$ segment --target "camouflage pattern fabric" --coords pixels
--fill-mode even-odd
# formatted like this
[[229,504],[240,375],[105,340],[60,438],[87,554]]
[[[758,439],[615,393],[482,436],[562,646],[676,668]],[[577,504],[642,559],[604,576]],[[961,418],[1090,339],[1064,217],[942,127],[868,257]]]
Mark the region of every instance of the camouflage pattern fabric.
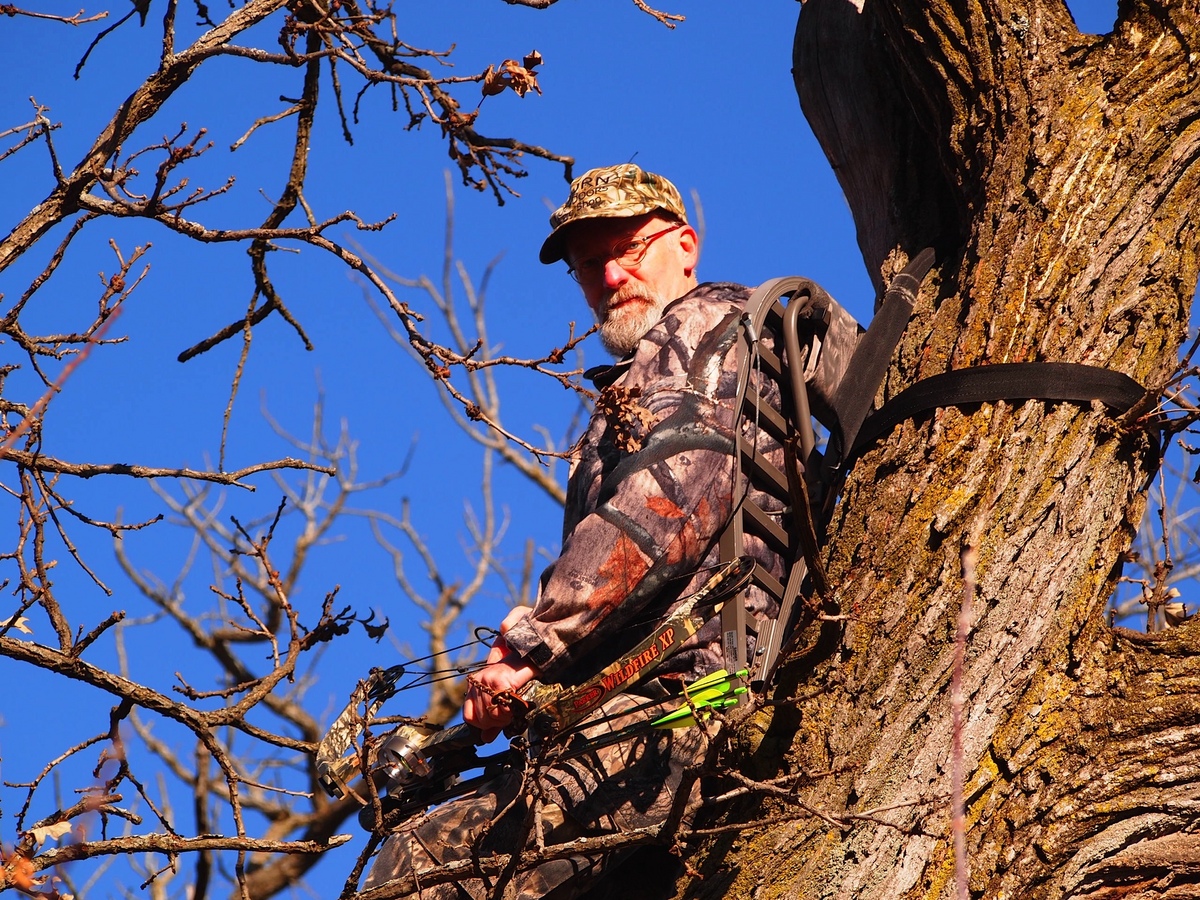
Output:
[[[534,771],[509,773],[498,777],[469,797],[450,802],[409,823],[386,840],[363,889],[368,889],[411,874],[417,883],[409,896],[423,900],[478,900],[503,896],[565,900],[582,892],[618,858],[620,853],[581,853],[515,871],[509,876],[474,877],[437,885],[421,886],[420,874],[445,863],[518,851],[535,845],[534,818],[538,821],[546,847],[586,837],[602,836],[663,823],[670,814],[685,767],[700,761],[708,738],[700,727],[675,730],[659,730]],[[612,698],[594,717],[617,716],[614,720],[587,728],[582,735],[592,739],[625,726],[649,720],[678,705],[678,699],[634,711],[645,698],[629,694]],[[693,811],[700,795],[694,786],[686,805]]]
[[[701,285],[667,307],[661,320],[641,341],[626,369],[596,381],[604,385],[568,483],[562,553],[542,574],[538,600],[531,614],[506,633],[508,645],[539,667],[544,681],[572,683],[590,675],[643,635],[637,624],[662,616],[669,601],[700,588],[719,556],[714,542],[731,515],[736,496],[749,489],[743,478],[734,488],[733,432],[738,321],[751,290],[725,282]],[[714,621],[694,638],[691,646],[664,663],[657,674],[691,681],[722,666],[718,624]],[[780,559],[749,535],[745,550],[778,577],[784,571]],[[739,424],[767,457],[782,468],[782,450],[764,433],[755,434],[752,421]],[[748,597],[748,610],[760,619],[778,612],[766,596],[754,590]],[[756,492],[752,495],[767,509],[779,509],[778,502]],[[778,406],[777,388],[771,383],[762,390]]]
[[[719,556],[716,540],[748,486],[744,477],[734,478],[733,429],[739,427],[775,465],[782,465],[782,451],[774,441],[735,415],[737,325],[751,290],[731,283],[703,284],[670,305],[630,358],[595,378],[602,391],[569,478],[561,555],[542,575],[538,599],[530,614],[506,633],[508,645],[542,668],[542,681],[574,684],[592,675],[636,643],[675,602],[703,585]],[[475,853],[514,852],[529,844],[529,797],[543,797],[537,816],[546,824],[545,844],[664,822],[684,768],[700,759],[707,738],[700,727],[659,732],[542,770],[535,790],[523,790],[519,772],[411,821],[386,841],[366,883],[372,886]],[[613,861],[602,854],[546,862],[514,875],[518,897],[572,897]],[[682,685],[722,667],[719,621],[713,620],[656,670],[650,686],[676,693]],[[440,899],[493,897],[500,888],[479,878],[419,891],[415,896]],[[782,561],[748,534],[745,550],[779,578]],[[760,618],[778,613],[766,595],[752,589],[745,600],[751,614]],[[628,710],[642,698],[624,694],[605,703],[600,716]],[[752,495],[766,508],[778,511],[779,504],[756,492]],[[777,388],[772,384],[759,387],[778,406]],[[591,733],[619,726],[596,725]],[[677,699],[658,708],[678,708]]]

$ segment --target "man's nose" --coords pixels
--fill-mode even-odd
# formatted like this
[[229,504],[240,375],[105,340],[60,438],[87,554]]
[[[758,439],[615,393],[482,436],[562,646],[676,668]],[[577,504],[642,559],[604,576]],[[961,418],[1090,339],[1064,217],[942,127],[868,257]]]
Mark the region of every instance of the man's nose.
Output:
[[610,260],[605,263],[604,278],[605,286],[610,289],[616,289],[620,287],[630,279],[630,273],[615,260]]

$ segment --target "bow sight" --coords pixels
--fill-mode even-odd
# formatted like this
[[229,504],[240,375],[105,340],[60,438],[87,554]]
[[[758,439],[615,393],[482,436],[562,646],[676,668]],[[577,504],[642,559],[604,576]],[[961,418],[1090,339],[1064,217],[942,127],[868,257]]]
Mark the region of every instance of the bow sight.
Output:
[[[522,765],[528,748],[565,741],[577,726],[610,698],[645,680],[666,659],[674,653],[748,583],[755,562],[748,557],[740,557],[721,566],[701,589],[684,600],[637,646],[581,684],[569,687],[532,681],[518,694],[504,697],[514,713],[513,722],[505,732],[514,740],[510,748],[482,758],[476,751],[482,742],[481,731],[467,723],[447,728],[419,723],[403,724],[376,741],[362,741],[365,728],[385,701],[396,694],[406,666],[376,669],[358,687],[317,748],[317,778],[332,797],[354,796],[365,808],[359,820],[371,831],[377,826],[369,799],[372,792],[379,796],[388,825],[436,803],[468,792],[503,770]],[[740,686],[745,670],[732,676],[721,670],[685,688],[682,707],[649,723],[649,727],[687,727],[714,709],[734,705],[746,689]],[[604,744],[628,738],[645,727],[640,725],[604,736]],[[365,771],[375,788],[364,796],[353,784]],[[481,769],[480,774],[465,780],[462,773]],[[580,751],[595,749],[595,742],[581,744]]]

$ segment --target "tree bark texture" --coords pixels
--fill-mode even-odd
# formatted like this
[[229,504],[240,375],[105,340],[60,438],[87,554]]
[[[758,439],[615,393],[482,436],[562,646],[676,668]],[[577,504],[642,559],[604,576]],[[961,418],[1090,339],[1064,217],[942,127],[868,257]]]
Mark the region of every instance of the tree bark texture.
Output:
[[[819,814],[721,840],[708,849],[690,895],[703,897],[936,898],[957,896],[950,808],[953,735],[950,692],[956,624],[967,592],[961,555],[969,547],[979,556],[963,673],[963,752],[970,897],[1200,897],[1200,695],[1200,625],[1147,636],[1109,628],[1103,614],[1144,507],[1144,492],[1158,462],[1157,441],[1145,421],[1117,421],[1101,406],[1014,400],[939,411],[899,426],[855,463],[834,518],[826,560],[842,621],[807,625],[770,709],[748,728],[745,766],[761,777],[803,772],[799,798]],[[856,220],[864,259],[881,284],[924,245],[936,248],[939,260],[892,365],[884,396],[948,369],[1004,362],[1065,361],[1118,369],[1156,392],[1175,367],[1197,281],[1200,161],[1200,1],[1122,0],[1116,30],[1104,38],[1079,33],[1061,0],[806,0],[797,30],[795,71],[800,101],[843,185]],[[795,808],[774,801],[730,813],[730,821],[759,821]]]

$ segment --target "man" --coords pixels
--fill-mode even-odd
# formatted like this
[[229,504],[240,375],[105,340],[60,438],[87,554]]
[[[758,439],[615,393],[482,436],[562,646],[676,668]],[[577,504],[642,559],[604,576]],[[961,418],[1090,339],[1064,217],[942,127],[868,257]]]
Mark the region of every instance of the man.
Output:
[[[552,232],[539,252],[542,263],[566,262],[597,319],[605,348],[622,361],[592,377],[601,393],[569,480],[561,555],[542,575],[537,603],[507,615],[485,667],[471,677],[463,717],[491,741],[513,718],[507,699],[535,679],[557,683],[579,683],[635,644],[672,605],[705,582],[718,558],[716,540],[747,486],[738,478],[732,454],[737,373],[734,358],[742,310],[750,291],[738,285],[697,283],[698,242],[676,188],[664,178],[628,164],[589,171],[573,182],[566,203],[551,216]],[[702,728],[650,733],[538,769],[534,787],[508,777],[410,822],[387,840],[368,880],[367,888],[452,861],[519,851],[540,836],[545,845],[661,824],[678,804],[693,810],[701,793],[676,798],[684,769],[700,760],[707,741]],[[715,620],[657,668],[651,681],[605,703],[586,735],[594,737],[677,707],[682,686],[722,666],[719,625]],[[579,853],[494,877],[473,877],[416,891],[416,896],[433,898],[488,897],[508,886],[519,897],[575,897],[613,861],[610,853]],[[746,550],[777,576],[783,566],[766,548],[748,537]],[[756,617],[775,615],[764,595],[750,591],[746,605]],[[778,447],[756,432],[760,451],[776,457]]]

